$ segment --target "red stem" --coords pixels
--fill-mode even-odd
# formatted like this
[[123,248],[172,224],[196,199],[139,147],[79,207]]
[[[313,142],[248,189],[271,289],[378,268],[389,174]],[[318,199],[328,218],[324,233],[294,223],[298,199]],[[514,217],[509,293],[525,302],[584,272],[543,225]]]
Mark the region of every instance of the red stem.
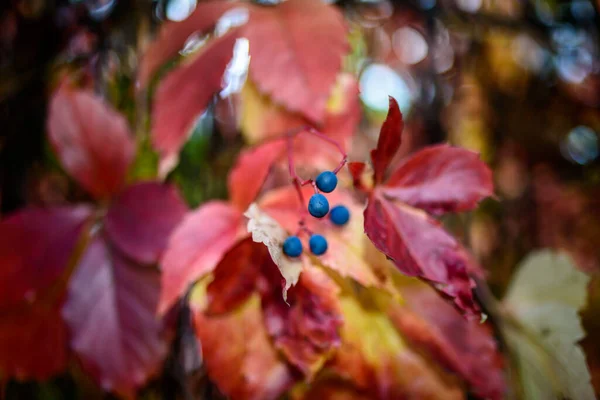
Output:
[[300,211],[301,217],[299,223],[299,232],[304,231],[310,234],[305,221],[307,211],[305,207],[304,197],[302,191],[302,186],[310,184],[314,187],[315,193],[318,193],[318,189],[315,181],[311,178],[303,181],[296,173],[293,152],[293,141],[294,137],[303,132],[309,133],[335,146],[342,156],[342,159],[337,167],[332,171],[335,175],[340,171],[347,162],[347,154],[339,143],[315,129],[309,126],[302,126],[288,131],[285,135],[287,138],[286,145],[287,143],[288,162],[289,172],[293,184],[297,192],[300,203]]

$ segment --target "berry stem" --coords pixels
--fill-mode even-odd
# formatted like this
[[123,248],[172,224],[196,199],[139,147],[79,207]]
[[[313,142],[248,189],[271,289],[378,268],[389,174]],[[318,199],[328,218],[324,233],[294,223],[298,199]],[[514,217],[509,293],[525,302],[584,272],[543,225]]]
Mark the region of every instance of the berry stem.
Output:
[[302,127],[293,128],[285,134],[287,147],[289,173],[293,184],[297,192],[300,204],[300,213],[301,217],[299,222],[300,230],[308,231],[305,224],[305,220],[307,211],[305,205],[304,197],[302,191],[302,187],[311,184],[314,188],[316,194],[318,191],[315,181],[311,178],[306,180],[301,179],[297,174],[295,167],[293,151],[293,139],[299,134],[303,132],[309,133],[326,142],[336,147],[342,156],[340,163],[338,165],[332,172],[336,174],[342,169],[347,162],[348,157],[342,146],[335,140],[329,137],[310,126],[300,126]]

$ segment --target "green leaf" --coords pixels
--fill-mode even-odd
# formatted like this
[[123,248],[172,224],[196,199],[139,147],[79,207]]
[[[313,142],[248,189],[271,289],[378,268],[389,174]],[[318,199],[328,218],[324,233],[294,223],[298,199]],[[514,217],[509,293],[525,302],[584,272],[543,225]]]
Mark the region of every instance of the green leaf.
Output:
[[585,305],[587,292],[588,276],[576,269],[573,263],[567,255],[547,250],[532,253],[523,261],[513,279],[503,303],[508,317],[507,322],[503,329],[520,375],[523,399],[575,399],[580,400],[595,399],[594,392],[590,382],[590,376],[581,347],[577,344],[585,335],[577,312]]

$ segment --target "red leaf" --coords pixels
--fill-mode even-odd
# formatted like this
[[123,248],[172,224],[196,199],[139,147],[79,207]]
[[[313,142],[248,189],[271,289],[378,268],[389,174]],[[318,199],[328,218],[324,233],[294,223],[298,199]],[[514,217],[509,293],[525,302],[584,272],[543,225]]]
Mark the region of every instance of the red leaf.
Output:
[[253,7],[249,22],[244,28],[244,36],[250,40],[252,60],[250,68],[250,75],[261,91],[268,94],[277,102],[281,103],[291,110],[300,112],[309,119],[320,123],[324,118],[327,99],[340,69],[343,56],[348,52],[347,31],[342,14],[334,6],[325,4],[322,0],[289,0],[271,8]]
[[398,328],[412,343],[416,347],[425,351],[432,357],[438,360],[446,367],[459,374],[471,385],[474,392],[480,398],[501,399],[505,390],[505,384],[503,374],[503,362],[492,332],[488,325],[481,324],[477,321],[466,320],[453,308],[428,288],[405,287],[402,291],[403,297],[406,301],[408,308],[398,307],[391,310],[391,317]]
[[258,194],[273,164],[283,155],[286,145],[284,140],[274,140],[244,151],[239,156],[235,165],[229,175],[228,184],[231,201],[240,211],[245,211]]
[[143,56],[140,65],[140,70],[138,78],[138,84],[142,87],[146,86],[154,73],[164,64],[169,60],[177,56],[190,36],[196,33],[201,34],[213,28],[220,16],[227,10],[235,5],[235,3],[223,1],[205,1],[198,5],[196,11],[185,20],[180,22],[167,22],[162,24],[158,36],[151,45]]
[[119,191],[124,184],[127,172],[134,156],[135,146],[125,117],[90,92],[72,89],[65,82],[54,94],[50,102],[47,126],[50,140],[65,170],[87,190],[97,198],[107,197]]
[[439,145],[426,148],[416,153],[402,163],[385,183],[385,187],[381,189],[385,195],[435,214],[472,210],[483,198],[493,195],[493,186],[492,173],[488,166],[481,160],[477,154],[465,149],[443,145]]
[[[219,2],[204,2],[199,4],[190,18],[182,23],[166,24],[158,41],[154,43],[145,58],[146,67],[142,67],[141,79],[146,80],[150,73],[183,46],[186,39],[196,31],[203,31],[211,25],[216,23],[217,16],[226,9],[234,6],[239,10],[248,9],[249,18],[246,24],[240,27],[240,35],[246,37],[251,45],[250,51],[252,58],[250,66],[250,75],[261,91],[293,111],[298,111],[311,120],[317,122],[322,122],[325,114],[326,101],[337,74],[340,70],[343,56],[348,52],[347,31],[343,17],[338,9],[319,0],[290,0],[273,7],[266,7],[240,3],[219,4]],[[203,82],[208,81],[204,75],[196,75],[195,79],[201,76]],[[221,69],[209,63],[204,63],[216,69]],[[217,83],[208,79],[209,86]]]
[[155,149],[159,152],[161,159],[161,174],[166,174],[176,163],[179,151],[191,132],[195,120],[207,107],[214,94],[221,89],[222,77],[226,67],[233,56],[233,48],[237,35],[237,31],[232,31],[221,37],[209,42],[191,62],[182,65],[167,74],[158,86],[153,106],[153,115],[152,142]]
[[353,180],[353,185],[355,188],[360,190],[364,188],[362,181],[362,175],[366,168],[366,164],[362,162],[349,162],[347,165]]
[[156,263],[167,243],[169,235],[185,215],[187,208],[174,186],[166,185],[155,182],[145,182],[136,184],[127,188],[123,193],[119,195],[109,209],[105,221],[105,228],[108,236],[114,244],[129,257],[137,262],[147,264]]
[[26,300],[31,301],[40,296],[40,292],[50,287],[60,276],[67,264],[85,221],[90,216],[91,210],[84,206],[70,208],[62,207],[43,209],[25,209],[14,214],[0,222],[0,308],[8,308]]
[[386,199],[381,191],[375,191],[371,197],[364,214],[365,222],[365,232],[376,247],[393,261],[400,271],[407,275],[422,278],[432,283],[434,287],[453,299],[457,307],[464,311],[468,315],[479,315],[479,308],[473,299],[472,290],[473,284],[468,274],[470,260],[462,246],[449,234],[442,228],[438,222],[422,211],[403,204]]
[[19,380],[45,380],[65,370],[67,365],[67,329],[61,317],[59,309],[55,306],[45,304],[36,303],[17,308],[13,307],[4,311],[0,311],[0,372],[3,378],[15,378]]
[[82,258],[70,282],[69,294],[62,312],[71,332],[71,346],[81,360],[84,366],[104,389],[131,396],[136,389],[144,384],[151,375],[157,372],[167,352],[167,342],[163,334],[163,322],[155,316],[155,312],[159,295],[159,271],[129,263],[117,252],[111,251],[105,242],[98,236],[89,246]]
[[339,329],[342,322],[341,313],[337,296],[340,288],[322,271],[310,265],[305,265],[298,284],[289,291],[288,304],[283,301],[281,294],[282,279],[265,246],[247,238],[231,249],[215,269],[213,279],[207,288],[207,314],[231,312],[245,302],[255,292],[260,293],[268,331],[273,338],[276,347],[281,350],[289,362],[311,379],[320,368],[333,349],[339,344]]
[[374,172],[374,178],[375,184],[381,183],[384,179],[386,171],[389,165],[400,146],[401,142],[401,137],[404,126],[403,118],[398,105],[395,99],[391,97],[389,99],[389,109],[388,114],[381,128],[380,135],[378,139],[377,147],[371,151],[371,156]]
[[[342,324],[341,310],[338,299],[339,288],[323,271],[311,266],[307,266],[303,269],[298,285],[290,289],[289,306],[283,302],[279,290],[275,290],[271,295],[263,300],[263,307],[265,314],[267,329],[273,338],[276,347],[284,354],[288,361],[299,369],[309,380],[313,378],[334,349],[340,345],[340,334],[339,330]],[[271,269],[276,270],[274,264]]]
[[206,316],[201,309],[196,309],[194,315],[194,326],[198,337],[202,345],[202,352],[208,375],[225,395],[233,399],[240,400],[252,399],[257,400],[275,400],[292,385],[294,381],[290,369],[279,357],[269,340],[263,321],[263,316],[258,299],[252,296],[244,305],[233,311],[224,315],[216,316]]
[[161,260],[162,271],[161,294],[159,305],[159,313],[165,313],[176,299],[184,293],[189,285],[197,279],[213,270],[223,256],[245,232],[241,227],[241,221],[242,215],[240,211],[223,202],[214,201],[205,203],[199,208],[187,214],[187,215],[169,238],[168,244]]

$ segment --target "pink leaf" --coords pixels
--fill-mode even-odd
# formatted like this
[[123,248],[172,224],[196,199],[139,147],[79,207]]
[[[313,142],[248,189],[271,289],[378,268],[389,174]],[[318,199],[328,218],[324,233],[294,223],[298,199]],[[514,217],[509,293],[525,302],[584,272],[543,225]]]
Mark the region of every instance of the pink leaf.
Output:
[[108,236],[113,243],[129,257],[137,262],[145,264],[156,263],[167,243],[168,238],[171,232],[183,218],[187,210],[186,206],[175,187],[154,182],[137,183],[129,187],[115,199],[108,212],[105,221],[105,226]]
[[452,299],[458,308],[464,311],[468,316],[479,315],[479,308],[473,298],[472,291],[473,284],[467,272],[473,267],[469,266],[470,260],[462,246],[449,234],[441,227],[439,223],[424,212],[398,202],[393,202],[385,198],[384,192],[375,191],[371,197],[364,214],[365,222],[365,232],[377,248],[393,261],[400,271],[407,275],[422,278],[432,283],[434,287]]
[[379,184],[384,180],[386,171],[389,165],[400,146],[401,142],[401,137],[404,126],[403,118],[398,105],[395,99],[391,97],[389,99],[389,109],[387,117],[382,126],[378,140],[377,147],[371,151],[371,156],[374,172],[374,178],[375,184]]
[[245,26],[243,35],[249,39],[252,61],[250,67],[250,74],[260,91],[268,94],[277,102],[282,104],[291,110],[300,112],[309,119],[315,122],[322,122],[325,115],[326,102],[341,66],[343,56],[348,52],[347,31],[343,17],[338,9],[319,0],[289,0],[274,7],[253,7],[249,23]]
[[202,276],[212,271],[225,254],[244,233],[241,224],[242,213],[225,202],[212,201],[203,204],[200,208],[188,213],[181,223],[170,236],[166,250],[161,260],[162,274],[161,296],[159,306],[159,313],[165,313],[176,299],[184,293],[189,285]]
[[405,287],[401,290],[408,307],[396,307],[391,310],[391,318],[403,335],[410,340],[413,346],[426,352],[432,357],[441,362],[443,366],[459,374],[472,386],[472,390],[479,398],[501,399],[505,390],[505,384],[503,374],[503,361],[492,331],[488,325],[481,324],[477,321],[464,319],[459,312],[444,301],[430,289],[426,287]]
[[254,200],[258,194],[272,166],[283,154],[286,145],[284,140],[274,140],[241,152],[236,163],[229,175],[228,184],[231,201],[240,210],[245,211]]
[[125,117],[90,92],[70,88],[66,82],[53,94],[49,108],[49,115],[47,123],[49,138],[65,170],[87,190],[97,198],[111,196],[120,190],[124,183],[128,169],[133,159],[135,146]]
[[89,246],[71,280],[68,297],[62,312],[71,332],[71,346],[82,362],[87,371],[92,374],[103,389],[131,396],[135,390],[144,384],[151,375],[157,372],[167,352],[167,342],[164,336],[163,323],[155,314],[159,296],[159,271],[129,263],[117,252],[111,250],[101,238],[97,237]]
[[471,210],[484,198],[493,195],[493,183],[491,170],[475,153],[465,149],[443,145],[439,145],[426,148],[416,153],[402,163],[393,173],[381,190],[387,196],[435,214],[441,214],[447,212],[457,212]]
[[0,222],[0,308],[11,307],[25,300],[32,301],[43,291],[50,287],[59,277],[66,267],[74,247],[80,234],[85,221],[91,215],[91,210],[83,205],[78,207],[61,207],[45,209],[24,209],[13,214]]
[[167,74],[158,86],[153,106],[152,144],[159,153],[161,158],[161,170],[163,175],[176,164],[178,153],[190,134],[195,120],[207,107],[214,94],[221,89],[222,77],[226,67],[233,56],[233,48],[237,35],[237,31],[232,31],[221,37],[213,40],[207,44],[193,60],[180,66]]

